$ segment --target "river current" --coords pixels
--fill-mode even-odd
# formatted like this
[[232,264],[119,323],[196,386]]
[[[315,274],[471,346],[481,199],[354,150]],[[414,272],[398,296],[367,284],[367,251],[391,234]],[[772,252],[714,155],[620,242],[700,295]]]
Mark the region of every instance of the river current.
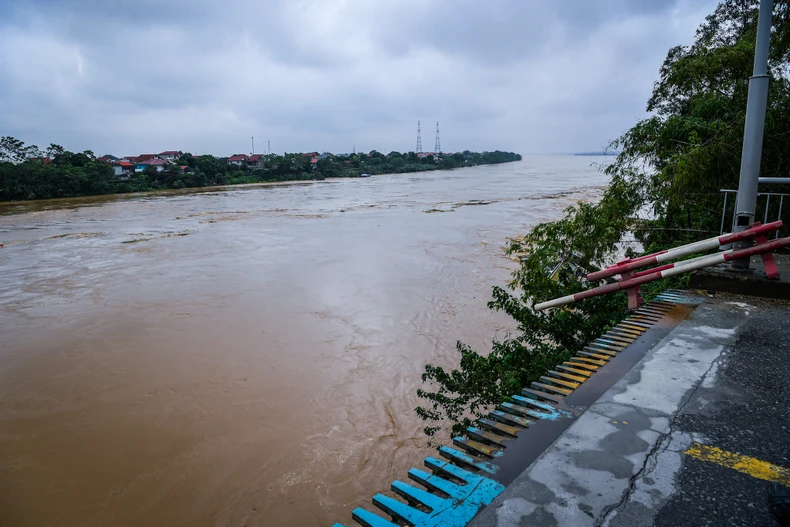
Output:
[[456,340],[484,351],[515,328],[513,321],[486,308],[492,286],[505,284],[515,264],[502,253],[506,238],[523,234],[538,222],[555,219],[574,201],[596,199],[607,178],[590,165],[608,158],[527,155],[521,162],[456,170],[294,184],[239,187],[0,204],[0,336],[0,500],[3,525],[195,525],[331,525],[335,520],[350,524],[350,513],[432,454],[414,410],[424,364],[457,365]]

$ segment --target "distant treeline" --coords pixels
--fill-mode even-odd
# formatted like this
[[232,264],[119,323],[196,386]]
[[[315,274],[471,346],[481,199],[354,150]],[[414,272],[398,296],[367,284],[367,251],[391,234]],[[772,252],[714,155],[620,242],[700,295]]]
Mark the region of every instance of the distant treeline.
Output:
[[253,165],[233,165],[225,158],[203,155],[196,157],[188,152],[164,167],[150,166],[125,176],[117,177],[111,164],[98,158],[90,151],[75,154],[54,143],[44,151],[10,137],[1,137],[0,142],[0,201],[27,200],[200,187],[249,183],[307,180],[320,180],[330,177],[358,177],[362,174],[406,173],[517,161],[522,159],[519,154],[498,151],[479,153],[467,151],[450,154],[419,156],[413,152],[406,153],[392,152],[387,155],[374,151],[367,154],[356,154],[345,156],[292,154],[263,156]]

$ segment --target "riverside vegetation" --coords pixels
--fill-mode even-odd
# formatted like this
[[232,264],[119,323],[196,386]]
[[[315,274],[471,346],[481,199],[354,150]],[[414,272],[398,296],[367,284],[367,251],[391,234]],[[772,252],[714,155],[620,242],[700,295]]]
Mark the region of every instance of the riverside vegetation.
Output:
[[[587,269],[609,265],[617,254],[645,254],[719,234],[722,200],[720,189],[737,189],[749,78],[752,72],[758,8],[758,0],[725,0],[699,26],[693,45],[670,48],[646,108],[651,114],[610,144],[610,151],[619,152],[613,163],[601,169],[612,179],[598,204],[581,203],[566,210],[562,220],[536,225],[525,237],[512,241],[506,251],[524,256],[507,287],[495,287],[489,308],[507,313],[518,323],[517,333],[501,341],[494,341],[490,352],[484,355],[459,342],[460,364],[450,371],[428,364],[422,377],[429,387],[417,391],[425,403],[415,410],[426,422],[425,432],[431,436],[448,425],[454,434],[462,434],[473,418],[482,416],[493,404],[502,402],[621,320],[628,313],[625,294],[606,295],[585,300],[569,308],[535,312],[533,303],[582,291],[594,285],[576,279],[570,269],[563,269],[558,280],[551,280],[546,269],[574,254]],[[775,2],[769,68],[770,82],[761,167],[761,176],[790,176],[790,20],[787,0]],[[665,279],[642,288],[647,297],[670,286],[683,285],[683,277],[670,284]],[[770,217],[777,218],[778,202],[770,212]]]
[[468,151],[438,156],[429,155],[422,157],[413,152],[403,153],[395,152],[385,155],[377,151],[346,156],[329,155],[312,166],[311,158],[300,154],[265,155],[257,167],[230,165],[225,158],[203,155],[196,157],[188,152],[160,172],[152,166],[135,173],[127,179],[116,178],[110,164],[97,158],[91,151],[72,153],[53,143],[44,152],[13,137],[1,137],[0,142],[0,201],[43,199],[144,191],[252,183],[309,180],[322,180],[329,177],[356,177],[362,174],[407,173],[519,161],[521,156],[515,153],[498,151],[478,153]]

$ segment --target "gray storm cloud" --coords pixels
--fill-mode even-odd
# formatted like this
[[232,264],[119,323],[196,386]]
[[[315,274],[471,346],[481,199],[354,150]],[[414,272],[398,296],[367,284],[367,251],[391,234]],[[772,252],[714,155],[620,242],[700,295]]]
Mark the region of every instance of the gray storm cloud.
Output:
[[441,121],[443,149],[506,149],[524,153],[598,150],[644,115],[644,107],[666,51],[673,45],[691,43],[695,30],[716,2],[618,0],[549,2],[513,1],[351,0],[278,1],[229,0],[222,2],[171,0],[72,1],[31,0],[0,5],[0,133],[43,146],[53,141],[72,149],[120,155],[173,149],[221,155],[249,151],[250,135],[261,145],[271,139],[273,151],[350,150],[413,150],[416,119],[422,119],[424,144],[433,145],[433,123]]

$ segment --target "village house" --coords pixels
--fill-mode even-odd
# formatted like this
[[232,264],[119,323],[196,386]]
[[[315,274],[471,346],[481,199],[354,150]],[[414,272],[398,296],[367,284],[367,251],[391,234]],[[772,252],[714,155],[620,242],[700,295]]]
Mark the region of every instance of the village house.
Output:
[[252,168],[262,168],[264,163],[264,154],[255,154],[248,157],[247,161],[247,165]]
[[183,155],[182,151],[166,151],[158,154],[158,158],[169,161],[174,161]]
[[156,154],[142,154],[135,156],[127,156],[121,159],[122,160],[128,161],[135,164],[138,164],[145,161],[149,161],[158,158]]
[[127,180],[134,174],[135,170],[135,165],[129,161],[117,160],[115,161],[110,161],[113,168],[114,174],[118,179],[123,180]]
[[143,161],[138,160],[135,164],[135,171],[141,172],[147,168],[145,167],[151,166],[155,168],[158,172],[164,171],[167,166],[173,164],[169,161],[157,158],[152,158],[154,159],[142,160]]
[[228,164],[236,166],[243,166],[247,164],[250,157],[244,154],[237,154],[228,158]]

